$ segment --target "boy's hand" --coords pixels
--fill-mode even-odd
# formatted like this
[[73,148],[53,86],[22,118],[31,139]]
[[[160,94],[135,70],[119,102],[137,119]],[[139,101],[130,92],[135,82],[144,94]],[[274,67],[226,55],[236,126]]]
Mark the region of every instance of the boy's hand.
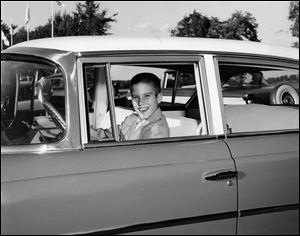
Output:
[[99,139],[98,136],[98,131],[91,126],[90,127],[90,136],[92,140]]

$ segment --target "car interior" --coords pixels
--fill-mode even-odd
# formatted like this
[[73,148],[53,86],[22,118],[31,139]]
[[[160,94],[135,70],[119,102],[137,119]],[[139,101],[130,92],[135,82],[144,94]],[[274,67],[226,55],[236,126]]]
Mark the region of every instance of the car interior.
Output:
[[[191,136],[200,134],[201,127],[201,123],[197,93],[195,85],[191,88],[182,88],[185,84],[184,78],[181,77],[181,84],[177,83],[176,86],[173,82],[173,87],[162,88],[163,101],[159,105],[162,111],[165,116],[170,129],[170,137]],[[94,71],[94,86],[88,89],[88,91],[93,91],[87,96],[90,100],[89,105],[89,123],[92,127],[106,129],[111,127],[110,113],[109,113],[107,97],[107,89],[105,81],[105,77],[101,71],[101,67]],[[129,91],[129,80],[124,80],[116,79],[112,81],[114,95],[115,115],[117,124],[121,124],[122,121],[134,111],[131,103],[131,99]],[[168,64],[160,65],[144,65],[143,63],[142,67],[157,68],[168,70],[180,69],[181,76],[186,75],[186,83],[191,83],[195,84],[193,73],[194,73],[194,68],[192,64],[180,65]],[[163,72],[159,78],[163,80]],[[135,65],[136,68],[138,69],[139,65]],[[126,65],[122,69],[126,70]],[[91,85],[93,83],[89,82],[87,83]]]
[[[163,100],[159,105],[167,120],[170,130],[170,137],[194,136],[207,134],[206,128],[203,130],[199,106],[199,99],[197,94],[193,63],[142,63],[136,64],[112,65],[112,72],[116,68],[121,71],[111,75],[111,85],[107,87],[107,71],[105,66],[97,64],[87,65],[84,70],[87,91],[86,96],[89,126],[96,129],[101,128],[106,129],[111,127],[109,89],[114,96],[114,115],[117,124],[121,124],[127,116],[134,112],[129,91],[129,80],[136,73],[146,70],[157,74],[162,82],[162,90]],[[221,64],[219,69],[221,79],[223,98],[240,98],[240,103],[223,102],[228,133],[250,132],[295,129],[299,129],[299,74],[282,75],[282,71],[271,68],[258,68],[242,65]],[[1,76],[7,77],[8,84],[1,77],[1,86],[5,87],[2,97],[1,112],[1,142],[12,144],[27,144],[56,142],[62,138],[66,130],[65,113],[65,88],[62,73],[52,68],[43,67],[33,69],[32,65],[24,63],[21,70],[17,64],[9,70],[9,74]],[[252,73],[261,73],[264,77],[259,84],[244,83]],[[291,103],[286,104],[271,102],[280,92],[282,97],[286,96]],[[269,73],[279,74],[274,77],[264,78]],[[276,83],[284,79],[291,84]]]
[[[65,132],[66,127],[65,116],[65,93],[64,89],[58,91],[53,89],[53,84],[52,75],[55,69],[42,65],[38,66],[34,66],[30,63],[16,63],[8,71],[9,73],[5,75],[5,79],[1,80],[1,86],[5,87],[2,97],[4,102],[1,106],[1,138],[2,144],[9,145],[19,145],[46,143],[56,142],[62,138]],[[64,81],[62,75],[60,80]]]

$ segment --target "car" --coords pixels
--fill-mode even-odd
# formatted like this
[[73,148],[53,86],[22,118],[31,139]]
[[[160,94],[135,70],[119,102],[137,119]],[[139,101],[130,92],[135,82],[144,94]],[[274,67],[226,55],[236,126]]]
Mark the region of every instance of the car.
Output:
[[[222,77],[221,80],[222,96],[223,94],[224,103],[229,104],[240,104],[251,103],[270,104],[299,104],[299,87],[298,78],[293,75],[287,78],[268,78],[269,82],[264,78],[263,73],[268,74],[268,70],[264,71],[259,68],[255,71],[251,68],[243,68],[243,70],[233,70],[232,72],[230,67],[225,67],[221,72]],[[164,88],[173,87],[174,85],[176,71],[168,70],[163,79],[163,84]],[[179,83],[185,83],[187,82],[186,78],[182,77],[183,75],[179,73]],[[195,85],[179,85],[180,87],[185,88],[189,87],[194,89]]]
[[[299,49],[266,45],[262,43],[233,40],[194,38],[124,38],[109,36],[71,36],[32,40],[17,44],[1,52],[1,234],[182,234],[299,234],[299,104],[298,91],[290,96],[287,85],[278,89],[278,85],[287,84],[299,89]],[[167,121],[170,131],[170,137],[129,140],[121,140],[118,127],[126,117],[133,113],[130,91],[130,81],[133,76],[142,72],[152,73],[160,78],[163,98],[159,106]],[[235,86],[237,82],[253,78],[253,73],[263,74],[263,80],[257,86],[246,82],[250,92],[241,91],[245,86]],[[93,135],[92,130],[112,128],[112,137],[98,138]],[[278,102],[269,102],[272,93],[277,98]],[[266,91],[266,97],[262,100],[259,91]]]
[[[244,102],[258,103],[265,104],[299,104],[299,85],[297,77],[294,77],[294,75],[288,75],[288,77],[283,77],[285,76],[276,78],[270,76],[268,70],[260,70],[254,71],[248,68],[246,68],[241,71],[234,71],[239,74],[233,74],[223,71],[223,75],[229,74],[230,75],[222,79],[221,78],[223,97],[230,98],[243,98]],[[265,80],[264,74],[268,77]]]

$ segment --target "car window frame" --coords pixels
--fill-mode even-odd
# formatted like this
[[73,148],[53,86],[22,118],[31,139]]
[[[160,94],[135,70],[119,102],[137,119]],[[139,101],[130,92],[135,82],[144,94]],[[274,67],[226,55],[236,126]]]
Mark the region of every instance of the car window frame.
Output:
[[[290,70],[299,70],[299,61],[294,59],[288,58],[284,58],[272,56],[245,55],[231,55],[222,54],[216,55],[214,57],[215,70],[217,71],[217,79],[221,84],[221,79],[219,69],[219,62],[224,63],[228,63],[231,65],[248,65],[252,67],[260,68],[272,68]],[[285,134],[294,133],[299,133],[299,129],[274,130],[262,131],[241,132],[237,133],[230,133],[226,126],[225,127],[224,128],[225,138],[254,136],[267,135]],[[226,124],[226,117],[224,107],[223,98],[221,102],[222,104],[222,115],[225,126]],[[220,91],[221,96],[222,98],[222,91]]]
[[46,143],[45,144],[41,143],[28,144],[4,146],[5,145],[1,146],[1,153],[5,154],[26,153],[39,153],[50,152],[54,151],[55,152],[61,150],[61,146],[64,146],[64,143],[68,141],[68,138],[70,126],[68,117],[69,117],[70,104],[69,103],[68,93],[69,85],[67,81],[67,74],[62,65],[50,59],[32,54],[28,54],[16,53],[11,54],[1,54],[1,60],[19,61],[24,62],[44,64],[51,66],[57,67],[61,71],[64,83],[65,89],[65,100],[64,98],[65,106],[65,114],[66,128],[64,134],[61,139],[57,140],[56,142]]
[[[205,96],[207,96],[209,92],[205,92],[206,81],[206,76],[204,62],[204,56],[198,53],[181,54],[175,53],[143,53],[127,53],[99,55],[97,58],[95,54],[91,55],[85,55],[77,59],[78,77],[79,99],[80,109],[81,138],[82,148],[104,147],[107,146],[132,145],[150,143],[174,142],[184,140],[182,141],[205,139],[216,139],[217,137],[209,133],[208,124],[211,119],[207,114],[207,104]],[[194,67],[198,101],[200,105],[199,107],[201,116],[205,121],[203,126],[205,131],[207,132],[207,135],[184,136],[180,137],[172,137],[156,139],[138,140],[129,140],[120,142],[116,141],[108,142],[88,143],[88,133],[87,124],[88,115],[86,109],[85,87],[83,77],[83,64],[92,63],[107,64],[107,68],[113,64],[121,64],[128,65],[131,63],[152,63],[179,63],[181,62],[186,63],[190,62],[192,64],[196,65],[196,68]],[[109,74],[109,83],[111,87],[108,90],[109,101],[110,107],[114,113],[113,89],[111,83],[111,79]],[[112,125],[116,125],[115,118]]]

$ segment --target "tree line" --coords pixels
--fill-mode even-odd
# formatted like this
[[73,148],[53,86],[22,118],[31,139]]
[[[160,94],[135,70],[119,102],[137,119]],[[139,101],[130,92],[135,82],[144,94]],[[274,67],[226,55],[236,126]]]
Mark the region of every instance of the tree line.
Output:
[[[184,16],[170,32],[170,36],[179,37],[197,37],[216,38],[242,40],[256,41],[259,42],[257,31],[258,25],[255,18],[248,12],[235,11],[229,19],[222,21],[216,17],[208,17],[194,10],[191,14]],[[116,18],[118,13],[108,16],[108,9],[100,10],[100,3],[96,3],[95,1],[86,1],[83,3],[76,3],[76,10],[70,14],[60,12],[55,13],[53,20],[54,26],[54,33],[55,37],[62,36],[91,35],[109,35],[109,29],[111,28],[111,24],[117,22]],[[290,1],[288,19],[292,22],[290,29],[291,34],[299,39],[299,1]],[[45,25],[39,26],[29,32],[29,38],[32,39],[51,37],[51,19],[48,19],[48,21]],[[27,40],[27,31],[24,26],[15,33],[13,33],[13,43],[15,44]],[[9,40],[11,35],[10,27],[1,20],[1,29]],[[299,40],[292,45],[299,48]],[[15,30],[18,25],[11,25],[12,29]],[[4,45],[4,49],[9,46]]]

